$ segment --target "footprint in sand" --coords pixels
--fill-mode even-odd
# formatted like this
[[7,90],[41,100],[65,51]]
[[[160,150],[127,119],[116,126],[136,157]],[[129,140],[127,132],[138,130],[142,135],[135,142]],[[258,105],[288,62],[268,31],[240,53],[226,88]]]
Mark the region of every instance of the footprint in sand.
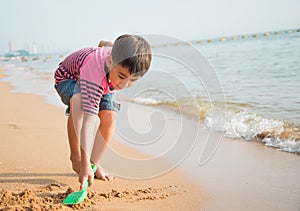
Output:
[[2,127],[6,127],[12,129],[19,129],[22,128],[17,125],[18,124],[11,123],[7,124],[2,124]]

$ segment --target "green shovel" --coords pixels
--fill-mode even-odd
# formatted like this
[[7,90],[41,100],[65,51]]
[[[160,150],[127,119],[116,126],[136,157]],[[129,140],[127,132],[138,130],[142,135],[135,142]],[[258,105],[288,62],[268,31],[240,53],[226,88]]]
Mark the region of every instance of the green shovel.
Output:
[[[79,191],[71,193],[66,197],[62,203],[62,204],[67,205],[80,204],[87,196],[87,189],[89,185],[89,180],[86,181],[88,182],[85,182],[83,189]],[[92,164],[91,167],[94,173],[96,172],[97,168],[98,167],[94,164]]]

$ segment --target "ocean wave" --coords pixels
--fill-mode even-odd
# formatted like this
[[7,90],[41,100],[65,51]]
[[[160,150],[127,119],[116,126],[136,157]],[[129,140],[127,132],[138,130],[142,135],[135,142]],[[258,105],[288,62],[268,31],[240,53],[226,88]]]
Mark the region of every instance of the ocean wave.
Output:
[[300,153],[300,126],[284,120],[269,118],[259,114],[252,113],[247,109],[253,107],[253,105],[242,103],[226,102],[226,109],[220,106],[220,103],[212,103],[204,98],[197,97],[197,103],[194,103],[190,100],[184,99],[180,99],[175,102],[160,100],[149,97],[140,97],[135,99],[131,102],[149,106],[162,106],[167,107],[185,115],[192,117],[203,123],[203,126],[225,134],[225,136],[236,139],[242,139],[248,141],[258,141],[268,146],[276,148],[279,150],[295,153]]
[[148,97],[150,98],[139,97],[135,97],[133,100],[134,103],[144,105],[158,105],[162,102],[161,101],[153,98]]
[[283,120],[273,119],[267,118],[261,115],[257,114],[253,114],[247,111],[241,111],[231,115],[226,115],[226,119],[225,123],[224,132],[226,136],[234,138],[240,138],[251,141],[253,140],[260,141],[266,145],[285,151],[290,152],[300,153],[300,127],[297,125]]

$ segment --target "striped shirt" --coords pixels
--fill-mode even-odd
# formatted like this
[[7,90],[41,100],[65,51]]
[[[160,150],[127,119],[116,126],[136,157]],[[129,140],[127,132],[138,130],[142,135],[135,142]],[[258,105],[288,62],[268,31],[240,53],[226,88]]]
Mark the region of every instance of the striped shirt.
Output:
[[99,48],[85,48],[75,52],[70,55],[64,60],[60,63],[54,74],[55,82],[56,84],[65,80],[72,79],[78,82],[80,86],[81,90],[82,104],[82,108],[85,113],[93,115],[97,115],[99,111],[99,104],[101,100],[102,95],[110,93],[106,75],[104,68],[105,63],[106,59],[111,53],[111,47],[103,47]]

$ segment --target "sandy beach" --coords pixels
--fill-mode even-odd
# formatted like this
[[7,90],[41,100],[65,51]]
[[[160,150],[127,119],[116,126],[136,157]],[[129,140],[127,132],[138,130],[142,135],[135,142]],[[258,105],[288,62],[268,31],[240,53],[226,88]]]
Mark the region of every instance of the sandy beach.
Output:
[[[69,152],[65,129],[66,121],[63,108],[45,104],[43,97],[29,94],[20,94],[11,92],[14,88],[7,83],[1,81],[0,85],[1,97],[1,114],[0,131],[1,137],[0,160],[0,210],[66,210],[70,209],[117,210],[198,210],[207,203],[207,196],[205,192],[193,183],[179,170],[175,170],[161,176],[152,179],[140,180],[125,179],[117,177],[114,181],[108,182],[97,180],[89,192],[88,199],[79,206],[71,207],[63,206],[61,203],[65,196],[72,191],[77,191],[79,187],[77,175],[72,171],[69,159]],[[146,156],[115,141],[112,142],[113,147],[137,157]],[[1,78],[6,77],[1,69]],[[164,165],[162,162],[156,165]],[[110,160],[106,155],[105,159]]]
[[[115,159],[113,151],[134,159],[146,159],[151,158],[151,151],[158,150],[155,154],[159,154],[168,148],[167,142],[176,138],[176,130],[180,125],[177,120],[170,117],[165,126],[165,136],[157,142],[161,149],[156,146],[150,146],[140,150],[134,149],[127,144],[117,135],[111,144],[110,150],[105,155],[103,161],[104,167],[117,175],[119,169],[121,174],[133,178],[153,172],[160,168],[177,167],[172,170],[150,179],[128,179],[118,176],[111,182],[96,180],[94,185],[89,191],[88,199],[80,205],[69,207],[63,206],[61,203],[68,193],[79,189],[78,176],[72,171],[69,159],[69,152],[65,127],[66,121],[64,114],[64,108],[46,104],[41,96],[11,92],[15,88],[5,82],[0,82],[1,100],[1,114],[0,131],[1,137],[0,160],[0,210],[66,210],[71,209],[90,210],[215,210],[300,210],[300,186],[299,182],[300,168],[300,156],[296,154],[281,152],[257,142],[252,142],[236,139],[223,138],[217,150],[210,160],[203,165],[199,165],[199,157],[207,136],[211,131],[200,129],[193,144],[194,134],[190,133],[197,125],[194,120],[186,118],[182,124],[189,129],[183,137],[186,141],[186,146],[193,146],[185,159],[178,166],[176,163],[180,154],[174,153],[153,161],[150,165],[139,165],[137,169],[133,164]],[[144,114],[153,112],[150,108],[138,106],[135,111],[135,121],[140,122]],[[117,121],[118,133],[122,132],[122,126],[126,123],[121,114]],[[220,134],[212,133],[212,138],[218,138]],[[1,70],[1,78],[5,77],[4,70]]]

